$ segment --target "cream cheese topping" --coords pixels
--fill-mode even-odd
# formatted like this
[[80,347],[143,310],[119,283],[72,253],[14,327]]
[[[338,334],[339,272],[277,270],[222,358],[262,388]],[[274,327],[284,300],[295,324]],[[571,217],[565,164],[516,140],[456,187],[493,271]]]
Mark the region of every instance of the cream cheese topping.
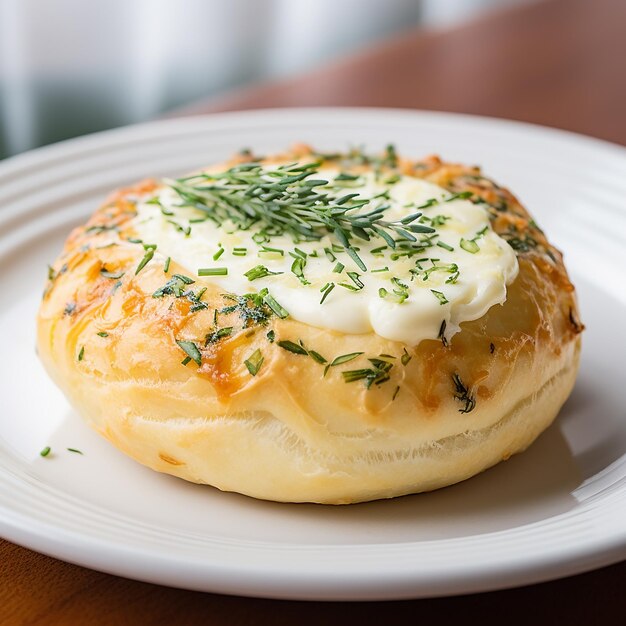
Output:
[[[227,274],[203,278],[216,284],[227,293],[243,294],[267,289],[295,320],[317,327],[355,334],[373,332],[384,338],[415,345],[426,339],[438,339],[444,327],[447,340],[460,329],[460,323],[481,318],[489,308],[506,300],[507,286],[516,278],[519,268],[514,250],[491,229],[489,214],[481,205],[455,196],[443,188],[418,178],[403,175],[385,182],[371,172],[363,175],[348,189],[332,185],[339,172],[338,168],[324,167],[314,177],[329,180],[328,193],[340,197],[349,192],[358,193],[360,198],[371,198],[384,194],[386,198],[373,200],[359,211],[366,212],[380,202],[391,205],[384,212],[384,220],[395,221],[419,211],[423,213],[422,223],[434,226],[435,233],[415,235],[425,248],[418,254],[403,257],[400,250],[386,247],[383,238],[374,237],[369,241],[353,238],[352,243],[367,268],[364,272],[330,234],[317,241],[294,241],[289,234],[274,235],[269,242],[259,243],[255,228],[240,230],[233,224],[201,221],[207,213],[183,204],[177,192],[168,185],[158,190],[156,201],[150,197],[139,199],[132,226],[143,241],[157,246],[157,256],[169,257],[187,269],[189,276],[196,279],[200,268],[226,268]],[[259,265],[276,274],[250,280],[245,274]],[[295,257],[305,255],[302,272],[292,272]],[[303,284],[295,273],[301,273],[308,284]],[[263,250],[263,246],[279,250],[283,253]],[[213,257],[223,248],[219,259]]]

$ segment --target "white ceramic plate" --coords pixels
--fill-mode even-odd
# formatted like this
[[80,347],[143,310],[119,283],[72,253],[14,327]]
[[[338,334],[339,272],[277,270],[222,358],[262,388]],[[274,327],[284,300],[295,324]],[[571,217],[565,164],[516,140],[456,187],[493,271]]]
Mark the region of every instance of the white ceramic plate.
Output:
[[[0,533],[8,539],[65,560],[128,577],[187,588],[226,593],[301,599],[382,599],[465,593],[530,583],[584,571],[626,558],[626,403],[624,365],[626,341],[626,149],[568,133],[516,123],[448,114],[384,110],[316,109],[236,113],[154,123],[94,135],[31,152],[0,164],[0,325],[2,340],[0,371]],[[345,507],[269,503],[190,484],[151,471],[131,461],[84,426],[46,376],[34,353],[34,319],[48,263],[56,256],[69,229],[84,220],[113,188],[144,177],[176,174],[216,161],[248,145],[261,153],[279,150],[298,140],[328,151],[362,143],[374,151],[393,141],[402,153],[415,156],[436,152],[448,160],[482,165],[487,173],[516,192],[565,255],[581,301],[586,330],[579,382],[555,424],[525,453],[462,484],[429,494]],[[38,455],[43,446],[53,447],[49,458]],[[68,452],[67,447],[79,448],[85,455]]]

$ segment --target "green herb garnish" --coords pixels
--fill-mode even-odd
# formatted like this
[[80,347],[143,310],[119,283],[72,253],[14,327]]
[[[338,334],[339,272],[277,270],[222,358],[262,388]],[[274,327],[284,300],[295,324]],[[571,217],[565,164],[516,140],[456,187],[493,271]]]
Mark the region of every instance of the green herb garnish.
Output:
[[323,294],[319,304],[323,304],[326,299],[330,293],[331,293],[335,286],[335,284],[331,282],[332,283],[326,283],[320,290]]
[[244,361],[244,365],[245,364],[249,372],[252,376],[256,376],[262,365],[264,361],[264,358],[260,350],[261,349],[256,349],[249,358]]
[[201,364],[201,353],[199,349],[195,343],[191,341],[176,340],[177,345],[186,353],[187,357],[195,362],[199,367]]
[[449,302],[445,295],[441,292],[433,289],[429,290],[435,295],[441,305],[445,305]]
[[288,318],[289,314],[287,310],[279,304],[271,294],[267,293],[263,296],[263,300],[269,307],[279,318],[283,319]]
[[147,264],[153,257],[157,246],[152,244],[151,245],[143,244],[144,246],[145,252],[144,256],[138,265],[135,271],[136,276]]
[[401,357],[401,362],[403,366],[405,366],[411,361],[412,357],[407,351],[404,347],[403,352],[403,353]]
[[308,351],[301,345],[288,340],[281,340],[276,344],[285,350],[299,355],[308,355]]
[[205,341],[204,345],[205,347],[210,344],[215,343],[222,339],[231,335],[234,327],[223,327],[213,331],[209,333],[205,336]]
[[304,268],[306,265],[306,258],[299,255],[295,257],[291,267],[291,272],[297,277],[301,284],[306,285],[311,283],[305,278],[304,273]]
[[228,267],[217,267],[215,268],[201,268],[197,270],[198,276],[223,276],[228,275]]
[[390,372],[393,367],[393,363],[379,358],[370,358],[369,361],[373,367],[341,372],[345,382],[349,383],[364,380],[366,388],[369,389],[374,384],[379,386],[390,379]]
[[[318,240],[331,233],[361,270],[366,272],[366,267],[354,248],[353,238],[368,240],[372,237],[383,238],[391,248],[396,246],[394,237],[407,241],[416,242],[415,233],[431,233],[435,230],[420,223],[393,222],[382,219],[389,205],[382,203],[374,204],[371,200],[354,196],[340,204],[318,188],[326,186],[328,182],[310,178],[317,173],[320,163],[286,165],[273,169],[267,169],[255,162],[235,166],[223,172],[197,174],[167,183],[178,193],[182,200],[205,212],[218,224],[228,221],[245,230],[256,224],[263,231],[275,234],[289,234],[296,240]],[[367,205],[368,211],[356,212]]]
[[248,278],[249,281],[253,281],[257,279],[272,275],[278,275],[284,272],[275,272],[271,271],[266,267],[262,265],[257,265],[243,274]]
[[329,366],[335,366],[343,364],[352,360],[363,354],[363,352],[355,352],[352,353],[341,355],[333,359]]
[[327,359],[317,352],[313,350],[308,350],[308,355],[312,358],[317,362],[321,364],[323,364],[327,363]]

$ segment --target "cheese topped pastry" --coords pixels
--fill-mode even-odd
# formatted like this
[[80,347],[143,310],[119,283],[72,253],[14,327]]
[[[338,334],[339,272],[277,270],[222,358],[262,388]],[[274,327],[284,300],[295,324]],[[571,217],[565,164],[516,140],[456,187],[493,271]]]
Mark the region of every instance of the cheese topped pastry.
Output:
[[300,146],[285,154],[259,160],[248,153],[176,180],[148,181],[116,193],[85,226],[75,230],[51,270],[38,320],[40,354],[50,373],[83,416],[117,447],[154,469],[227,490],[273,500],[348,503],[429,490],[462,480],[526,448],[553,420],[575,382],[582,329],[573,290],[560,255],[514,197],[473,168],[447,164],[434,157],[415,162],[399,158],[391,146],[376,158],[358,151],[327,156]]

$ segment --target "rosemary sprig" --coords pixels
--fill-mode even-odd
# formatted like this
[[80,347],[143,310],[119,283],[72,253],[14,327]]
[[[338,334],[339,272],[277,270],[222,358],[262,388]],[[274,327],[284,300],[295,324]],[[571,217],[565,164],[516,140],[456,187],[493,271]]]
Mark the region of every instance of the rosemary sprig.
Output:
[[371,368],[365,368],[341,372],[345,382],[355,382],[361,380],[365,380],[365,386],[368,390],[374,384],[379,386],[390,379],[390,371],[393,367],[393,363],[380,358],[372,358],[368,359],[372,366]]
[[320,162],[285,165],[269,170],[256,163],[239,164],[223,172],[202,173],[166,182],[180,197],[187,206],[203,211],[218,225],[228,221],[244,231],[255,225],[261,229],[261,233],[269,237],[286,233],[291,235],[296,242],[303,240],[319,240],[326,235],[332,235],[362,271],[367,269],[353,245],[355,239],[369,240],[373,237],[383,239],[389,247],[395,248],[397,241],[417,242],[416,233],[433,233],[434,229],[417,221],[422,213],[417,212],[398,221],[384,221],[384,212],[391,206],[382,199],[378,202],[351,193],[338,198],[318,189],[329,186],[329,181],[311,177],[318,173]]
[[201,353],[199,349],[195,343],[191,341],[176,340],[177,345],[184,351],[188,358],[187,360],[193,360],[199,367],[201,364]]

